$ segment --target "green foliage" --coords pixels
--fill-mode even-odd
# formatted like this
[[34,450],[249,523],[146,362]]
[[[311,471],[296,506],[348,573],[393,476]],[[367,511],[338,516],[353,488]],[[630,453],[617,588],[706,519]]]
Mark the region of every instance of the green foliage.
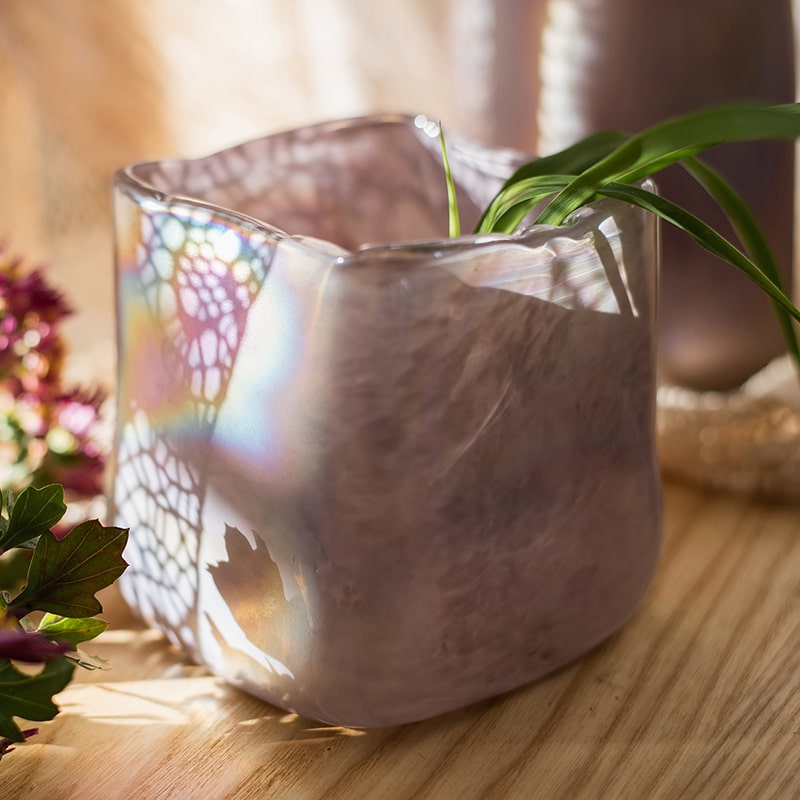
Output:
[[105,528],[96,519],[82,523],[61,541],[51,534],[39,536],[28,572],[28,582],[24,590],[10,603],[10,607],[29,611],[38,610],[66,616],[92,616],[101,612],[102,607],[93,594],[109,585],[121,575],[126,566],[121,554],[127,539],[127,531],[119,528]]
[[[40,489],[26,488],[17,498],[7,497],[8,517],[0,516],[1,578],[8,582],[0,583],[0,732],[0,756],[7,751],[9,742],[22,742],[26,736],[13,717],[39,721],[52,719],[59,710],[51,698],[68,684],[76,665],[92,669],[104,666],[103,660],[77,652],[77,645],[95,638],[107,628],[107,622],[91,618],[103,610],[94,594],[111,584],[127,568],[122,556],[128,530],[103,526],[96,520],[83,522],[64,536],[57,537],[52,531],[65,512],[62,486],[47,486]],[[43,664],[39,670],[31,673],[18,671],[14,661]],[[45,612],[37,626],[28,616],[33,612]]]
[[75,668],[73,663],[63,658],[54,658],[47,662],[41,671],[33,675],[25,674],[17,670],[9,660],[0,660],[0,735],[15,742],[22,742],[25,737],[13,717],[19,717],[30,720],[41,721],[50,720],[57,714],[59,709],[52,700],[53,695],[63,690],[71,679]]
[[561,224],[575,210],[590,201],[600,187],[609,182],[633,183],[709,148],[725,143],[771,139],[791,140],[800,136],[800,106],[765,106],[753,104],[732,104],[711,108],[666,120],[640,133],[626,138],[619,146],[577,175],[552,201],[536,220],[543,224]]
[[[614,197],[647,210],[687,233],[696,243],[738,269],[770,296],[789,351],[800,374],[800,349],[792,319],[800,321],[800,313],[788,297],[778,267],[756,220],[736,191],[721,176],[696,157],[699,152],[724,143],[770,139],[791,140],[800,137],[800,104],[769,106],[741,103],[715,107],[664,121],[634,136],[610,130],[593,135],[559,153],[525,164],[508,179],[479,220],[475,233],[499,232],[511,234],[534,209],[544,204],[534,222],[538,224],[564,225],[578,208],[602,196]],[[636,184],[672,164],[681,164],[704,188],[728,217],[740,241],[738,247],[686,210]]]
[[[740,241],[755,264],[759,265],[765,275],[777,287],[785,293],[780,270],[769,245],[756,221],[743,200],[728,182],[719,174],[698,158],[692,157],[683,160],[682,165],[704,188],[715,200],[730,221]],[[772,302],[789,352],[800,370],[800,351],[791,317],[794,316],[792,308],[785,308],[773,298]]]
[[41,619],[36,631],[50,639],[61,642],[67,642],[75,646],[95,638],[107,629],[108,623],[100,619],[70,618],[48,613]]
[[0,555],[0,588],[8,592],[17,592],[25,584],[28,568],[32,555],[32,550],[17,548]]
[[[487,224],[487,216],[492,213],[495,202],[503,202],[503,195],[512,187],[527,179],[554,175],[558,176],[579,174],[606,156],[629,137],[619,131],[602,131],[587,137],[576,144],[561,151],[528,163],[518,168],[506,182],[496,197],[483,213],[476,226],[476,232],[484,232],[489,230],[511,232],[516,229],[533,206],[522,201],[509,207],[500,220]],[[540,199],[551,196],[553,192],[545,192]]]
[[443,128],[440,121],[439,126],[440,141],[442,150],[443,163],[445,172],[448,198],[449,224],[449,236],[455,238],[460,236],[460,219],[458,209],[455,185],[451,172]]
[[66,511],[63,488],[58,485],[50,485],[40,489],[30,488],[22,492],[15,501],[12,495],[8,494],[9,517],[4,526],[4,531],[0,538],[0,553],[15,547],[31,546],[37,538],[54,527],[63,516]]

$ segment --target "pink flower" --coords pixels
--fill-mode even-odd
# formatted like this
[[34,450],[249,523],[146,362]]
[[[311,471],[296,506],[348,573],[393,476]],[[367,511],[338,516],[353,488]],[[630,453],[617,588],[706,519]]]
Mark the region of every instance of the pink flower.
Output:
[[10,259],[6,248],[0,244],[0,489],[20,489],[29,484],[61,483],[67,491],[78,497],[90,497],[101,493],[104,458],[93,437],[103,397],[101,392],[88,393],[77,389],[66,393],[61,385],[61,370],[64,352],[58,324],[72,312],[62,294],[47,284],[42,269],[23,271],[21,259]]

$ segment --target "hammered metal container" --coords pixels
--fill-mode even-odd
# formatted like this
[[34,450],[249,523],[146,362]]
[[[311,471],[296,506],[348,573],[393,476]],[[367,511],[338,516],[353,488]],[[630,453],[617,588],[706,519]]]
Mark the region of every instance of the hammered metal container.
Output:
[[[513,236],[467,236],[447,241],[447,199],[438,143],[420,118],[376,117],[317,126],[258,140],[197,161],[138,164],[120,172],[116,181],[119,356],[118,423],[112,497],[113,519],[132,528],[122,592],[143,617],[216,673],[275,704],[326,722],[379,727],[428,717],[519,686],[577,658],[612,633],[631,615],[652,576],[660,540],[660,486],[654,451],[656,224],[648,214],[617,203],[599,201],[562,228],[531,228]],[[520,156],[452,139],[451,160],[466,224],[470,225]]]

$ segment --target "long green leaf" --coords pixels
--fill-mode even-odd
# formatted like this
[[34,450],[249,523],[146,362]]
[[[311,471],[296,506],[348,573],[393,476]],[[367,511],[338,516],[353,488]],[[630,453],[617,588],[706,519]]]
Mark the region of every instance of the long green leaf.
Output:
[[750,104],[732,104],[713,108],[669,119],[629,138],[615,150],[580,174],[561,191],[540,215],[536,222],[559,225],[575,210],[590,200],[604,184],[610,181],[635,182],[668,166],[723,142],[777,139],[792,140],[800,136],[800,106],[762,106]]
[[656,214],[662,219],[683,230],[703,248],[728,262],[739,269],[761,288],[793,318],[800,321],[800,312],[783,291],[763,270],[732,244],[706,224],[675,204],[649,191],[626,184],[612,182],[599,189],[598,194],[627,202]]
[[452,239],[460,236],[461,229],[455,185],[450,166],[449,161],[443,127],[439,121],[439,127],[440,141],[447,188],[448,204],[449,235]]
[[[698,158],[692,157],[684,160],[682,165],[705,189],[726,215],[754,263],[758,264],[763,271],[783,292],[787,293],[781,273],[772,251],[757,222],[738,192],[715,170]],[[780,304],[773,300],[773,306],[789,352],[793,359],[800,376],[800,349],[794,325],[790,316]]]
[[[709,226],[679,206],[652,192],[626,184],[611,182],[599,189],[596,195],[612,197],[637,206],[653,213],[687,233],[703,248],[738,268],[771,297],[789,315],[800,321],[800,312],[792,303],[781,286],[772,279],[762,268]],[[493,221],[501,226],[508,210],[516,204],[534,204],[547,195],[551,195],[572,181],[569,176],[550,175],[528,178],[509,188],[507,192],[498,196],[490,207],[486,222],[487,229],[497,231],[503,228],[490,227]]]
[[[627,134],[613,130],[606,130],[590,135],[574,145],[554,154],[536,159],[519,167],[506,181],[497,194],[503,194],[516,184],[530,178],[552,175],[577,175],[594,165],[629,138]],[[532,203],[528,208],[519,207],[506,212],[508,218],[503,220],[502,229],[512,233],[533,207]],[[476,226],[475,232],[479,233],[499,229],[488,224],[486,219],[491,206],[484,211]]]
[[[669,119],[631,137],[616,131],[605,131],[587,138],[558,154],[523,165],[512,175],[481,217],[475,232],[513,232],[533,209],[549,199],[535,221],[540,224],[560,226],[579,208],[599,196],[615,197],[646,209],[686,232],[702,247],[738,268],[770,296],[789,352],[800,371],[800,347],[793,319],[800,319],[798,311],[789,299],[775,258],[754,217],[736,191],[722,177],[695,156],[704,150],[726,142],[775,139],[795,139],[800,137],[800,104],[769,106],[738,103],[716,107]],[[740,250],[687,211],[665,199],[632,185],[668,166],[679,163],[704,187],[730,220],[746,252]]]
[[572,176],[552,175],[539,175],[522,179],[497,194],[484,213],[481,222],[474,232],[479,233],[497,232],[510,234],[516,229],[523,218],[540,202],[555,195],[572,180]]

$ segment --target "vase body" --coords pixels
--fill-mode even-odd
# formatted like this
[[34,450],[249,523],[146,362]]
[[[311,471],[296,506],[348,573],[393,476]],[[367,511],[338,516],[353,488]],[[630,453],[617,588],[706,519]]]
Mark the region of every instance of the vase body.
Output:
[[[218,674],[275,704],[323,721],[356,726],[390,725],[431,716],[519,686],[581,655],[617,629],[632,613],[653,574],[660,538],[660,486],[654,451],[656,223],[640,210],[606,201],[585,209],[565,228],[532,228],[512,237],[495,235],[447,240],[447,200],[438,143],[408,117],[378,117],[317,126],[259,140],[198,161],[139,164],[120,173],[115,184],[119,337],[119,399],[112,497],[113,518],[132,528],[122,592],[141,615]],[[467,225],[520,158],[452,138],[451,160]]]
[[[793,34],[791,0],[677,0],[667,3],[656,0],[454,0],[452,7],[458,81],[465,125],[488,143],[512,146],[545,154],[556,151],[597,130],[613,128],[635,132],[664,118],[722,102],[741,100],[781,103],[794,101]],[[785,349],[769,301],[745,277],[702,250],[682,233],[665,225],[663,243],[659,330],[659,359],[663,380],[700,389],[728,389],[737,385]],[[790,142],[727,145],[708,154],[709,162],[727,176],[752,208],[774,250],[788,286],[792,279],[793,146]],[[724,232],[731,233],[724,216],[680,168],[670,168],[655,179],[661,192]]]

